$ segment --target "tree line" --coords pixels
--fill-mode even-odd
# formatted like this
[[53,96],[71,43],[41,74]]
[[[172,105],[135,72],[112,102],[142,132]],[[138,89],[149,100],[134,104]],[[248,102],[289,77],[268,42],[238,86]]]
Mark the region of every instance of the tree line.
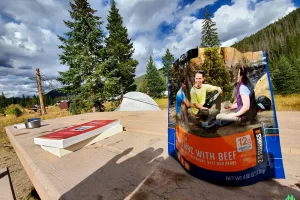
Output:
[[[0,96],[0,113],[4,113],[8,106],[18,104],[24,108],[31,108],[35,106],[33,105],[39,105],[39,98],[37,95],[33,95],[32,97],[27,96],[26,98],[24,94],[23,94],[21,98],[19,97],[14,97],[6,98],[5,94],[2,91],[2,94]],[[43,96],[43,98],[45,106],[48,106],[53,105],[63,97],[55,98],[53,98],[47,94]]]

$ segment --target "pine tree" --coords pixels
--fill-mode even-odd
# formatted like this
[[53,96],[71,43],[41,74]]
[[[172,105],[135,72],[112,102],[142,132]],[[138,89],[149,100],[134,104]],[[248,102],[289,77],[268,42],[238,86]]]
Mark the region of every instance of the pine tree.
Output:
[[202,41],[200,46],[204,48],[207,47],[218,47],[220,46],[220,42],[217,31],[216,24],[216,23],[212,21],[211,16],[211,14],[209,13],[207,8],[205,8],[205,18],[203,22],[202,29],[201,34],[202,32],[202,37],[201,39]]
[[145,76],[147,84],[147,90],[152,97],[159,98],[162,96],[162,92],[164,91],[164,83],[161,77],[160,76],[158,71],[151,56],[150,56],[146,69],[146,76]]
[[106,27],[109,33],[109,35],[106,39],[107,56],[112,57],[118,61],[115,67],[120,78],[119,80],[120,88],[119,94],[122,95],[126,93],[131,91],[135,91],[137,87],[134,82],[135,72],[137,64],[138,66],[138,61],[132,58],[134,51],[132,40],[128,38],[128,34],[127,29],[123,24],[123,20],[121,16],[114,0],[112,0],[111,7],[107,19],[108,23]]
[[206,83],[217,86],[222,88],[223,92],[223,100],[229,100],[232,94],[232,89],[230,83],[230,74],[229,72],[224,65],[223,59],[221,55],[219,54],[218,49],[219,48],[209,48],[204,50],[204,62],[202,66],[204,71],[206,72],[205,75],[205,83]]
[[24,94],[23,94],[21,99],[20,104],[22,107],[26,107],[26,100]]
[[162,58],[163,68],[163,72],[164,76],[168,76],[168,70],[175,61],[174,55],[172,54],[171,53],[167,47],[166,53]]
[[[276,91],[279,94],[285,95],[289,94],[298,93],[300,92],[299,85],[299,78],[298,78],[300,74],[299,69],[299,65],[295,65],[293,64],[297,64],[297,62],[293,63],[290,62],[285,56],[281,56],[278,64],[278,68],[274,71],[274,76],[273,80]],[[298,64],[300,64],[300,62],[298,62]]]
[[28,109],[31,105],[31,99],[28,95],[26,98],[26,106]]
[[44,95],[43,93],[43,97],[44,105],[47,106],[49,105],[49,100],[48,95]]
[[63,44],[58,46],[63,51],[60,57],[61,64],[69,66],[69,69],[65,72],[59,72],[61,77],[56,79],[64,85],[62,91],[66,93],[74,96],[74,102],[81,102],[82,109],[86,111],[90,110],[98,100],[102,103],[111,95],[114,90],[118,88],[116,75],[113,69],[115,62],[114,60],[109,58],[105,59],[104,56],[104,49],[103,45],[104,41],[104,35],[101,29],[102,21],[100,21],[100,17],[94,15],[96,11],[91,8],[87,0],[74,0],[74,3],[70,3],[71,8],[70,15],[73,21],[64,21],[65,25],[71,30],[64,35],[67,37],[57,36]]
[[32,103],[31,107],[32,106],[36,104],[38,104],[38,97],[35,95],[33,95],[31,103]]
[[55,103],[54,97],[53,99],[51,96],[51,105],[54,105]]
[[4,113],[5,110],[8,105],[7,104],[7,100],[3,92],[2,91],[2,95],[0,95],[0,113]]
[[12,104],[16,104],[16,100],[14,96],[12,98],[11,96],[10,106]]
[[147,83],[146,78],[143,78],[141,81],[140,86],[139,84],[138,92],[146,93],[147,91]]
[[167,47],[166,53],[162,58],[163,67],[162,71],[163,69],[163,74],[165,77],[164,85],[166,89],[167,91],[168,89],[168,73],[169,67],[170,69],[172,65],[175,61],[174,55],[172,54],[171,53]]

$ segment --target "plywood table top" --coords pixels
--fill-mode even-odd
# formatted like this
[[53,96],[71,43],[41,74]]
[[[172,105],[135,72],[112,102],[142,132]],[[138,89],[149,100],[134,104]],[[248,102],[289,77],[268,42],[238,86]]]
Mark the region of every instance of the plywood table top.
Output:
[[[176,161],[168,156],[167,141],[167,125],[168,111],[138,112],[120,112],[92,113],[53,119],[43,121],[44,126],[36,129],[29,129],[17,130],[10,126],[5,128],[11,142],[14,147],[21,162],[38,193],[42,199],[223,199],[267,199],[271,196],[275,199],[284,199],[290,192],[299,197],[299,191],[296,186],[290,187],[297,180],[296,176],[300,176],[300,170],[296,166],[300,167],[300,155],[296,152],[299,147],[297,141],[300,141],[300,124],[290,126],[282,125],[282,142],[285,168],[291,172],[287,174],[287,180],[261,182],[252,186],[232,189],[211,184],[192,177],[186,173]],[[34,137],[57,130],[97,119],[119,119],[126,130],[120,133],[60,158],[47,152],[33,142]],[[300,120],[300,115],[297,113],[288,115],[295,123]],[[279,122],[287,123],[285,113],[278,113]],[[294,155],[289,154],[288,149],[294,149]],[[288,136],[292,137],[293,141],[288,141]]]

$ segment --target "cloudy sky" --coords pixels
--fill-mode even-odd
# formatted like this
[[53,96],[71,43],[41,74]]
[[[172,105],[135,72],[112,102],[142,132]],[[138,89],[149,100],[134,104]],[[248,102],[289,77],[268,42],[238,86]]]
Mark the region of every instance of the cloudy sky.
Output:
[[[223,46],[229,46],[245,37],[254,33],[289,13],[300,6],[300,0],[115,0],[134,45],[135,51],[134,56],[139,62],[136,72],[137,76],[145,73],[146,64],[151,54],[154,58],[158,69],[162,67],[161,59],[168,47],[177,58],[189,49],[194,48],[201,43],[201,31],[204,12],[203,8],[207,6],[217,25],[218,32]],[[67,66],[61,65],[58,58],[60,52],[57,47],[61,42],[56,37],[67,31],[63,21],[70,19],[68,11],[70,9],[69,0],[11,0],[7,1],[0,1],[0,94],[2,90],[6,97],[37,94],[36,82],[32,79],[35,75],[35,69],[39,67],[44,77],[50,80],[58,77],[58,72],[68,70]],[[97,14],[106,23],[106,17],[108,13],[110,0],[88,0],[93,8],[97,10]],[[45,82],[48,86],[51,82]]]

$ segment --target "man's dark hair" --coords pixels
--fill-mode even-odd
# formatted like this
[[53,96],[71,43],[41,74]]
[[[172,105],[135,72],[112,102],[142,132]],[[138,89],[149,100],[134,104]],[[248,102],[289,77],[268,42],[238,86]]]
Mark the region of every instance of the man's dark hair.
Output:
[[198,70],[195,72],[195,76],[197,73],[202,74],[202,75],[204,79],[205,73],[203,70]]
[[186,80],[184,76],[183,78],[182,76],[181,83],[185,83]]

